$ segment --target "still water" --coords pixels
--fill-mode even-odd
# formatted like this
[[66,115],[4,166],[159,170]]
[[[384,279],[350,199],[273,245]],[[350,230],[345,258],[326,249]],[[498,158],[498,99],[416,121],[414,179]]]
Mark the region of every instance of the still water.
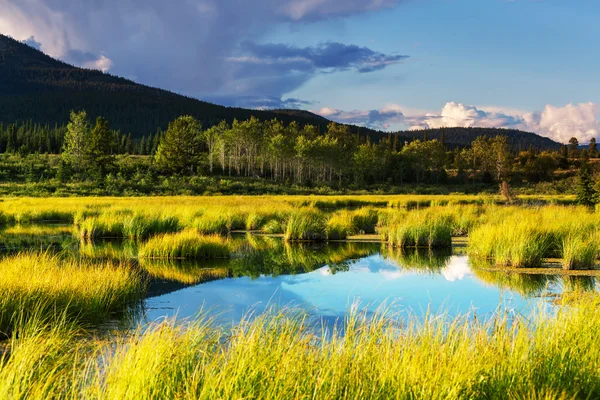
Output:
[[[215,267],[214,271],[230,271],[212,280],[161,292],[160,287],[170,283],[155,281],[156,294],[151,292],[145,303],[145,322],[168,317],[193,318],[200,308],[214,310],[224,322],[237,322],[250,311],[258,313],[269,307],[298,306],[324,321],[342,320],[353,304],[371,312],[383,305],[400,314],[422,316],[428,312],[444,312],[453,316],[470,312],[484,318],[500,311],[528,316],[542,307],[550,309],[562,291],[580,288],[593,291],[596,287],[595,277],[563,277],[547,275],[525,275],[486,271],[471,265],[468,257],[456,249],[442,253],[410,251],[403,253],[388,250],[385,246],[369,244],[351,243],[334,245],[307,246],[279,244],[268,250],[267,258],[249,254]],[[315,255],[313,262],[299,266],[293,256],[306,258]],[[272,257],[279,252],[292,257]]]
[[596,278],[522,274],[490,271],[472,264],[461,246],[441,252],[408,250],[398,251],[378,243],[286,244],[280,238],[249,236],[232,237],[237,250],[231,260],[189,262],[185,261],[137,260],[137,245],[133,242],[113,241],[84,243],[74,238],[69,231],[61,227],[54,233],[47,227],[35,235],[4,234],[0,236],[0,252],[9,253],[29,249],[51,250],[72,256],[101,261],[108,259],[125,260],[148,277],[149,287],[136,321],[143,324],[166,318],[191,319],[202,309],[214,313],[222,323],[235,323],[250,312],[259,313],[269,307],[299,307],[306,310],[314,317],[326,322],[342,320],[353,304],[371,312],[383,305],[400,314],[422,316],[428,312],[444,312],[453,316],[471,312],[484,319],[500,311],[527,316],[542,308],[551,308],[562,292],[573,290],[597,290]]

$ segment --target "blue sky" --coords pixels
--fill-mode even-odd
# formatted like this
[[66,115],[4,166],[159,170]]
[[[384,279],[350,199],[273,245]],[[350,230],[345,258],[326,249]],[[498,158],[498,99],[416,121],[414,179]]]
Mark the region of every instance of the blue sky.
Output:
[[167,7],[162,0],[97,0],[82,2],[75,0],[0,0],[0,31],[39,47],[45,52],[75,64],[103,70],[145,83],[223,104],[250,107],[295,107],[308,109],[335,120],[387,130],[449,126],[492,126],[530,130],[563,142],[576,135],[583,143],[593,137],[600,138],[600,23],[600,2],[591,0],[173,0]]

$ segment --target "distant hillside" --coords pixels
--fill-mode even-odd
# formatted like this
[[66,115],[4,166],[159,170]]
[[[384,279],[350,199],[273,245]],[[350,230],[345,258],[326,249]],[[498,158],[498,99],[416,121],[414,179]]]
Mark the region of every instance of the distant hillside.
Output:
[[563,145],[546,137],[543,137],[534,133],[511,129],[479,128],[445,128],[441,129],[436,129],[398,132],[398,135],[409,140],[422,139],[426,136],[428,140],[436,139],[439,140],[444,136],[444,142],[450,147],[462,147],[470,145],[478,136],[487,136],[491,137],[498,136],[506,136],[512,149],[515,151],[527,150],[531,147],[541,150],[558,150]]
[[287,110],[265,111],[225,107],[139,84],[132,81],[93,70],[78,68],[54,59],[35,49],[9,37],[0,35],[0,122],[31,121],[42,124],[63,124],[67,122],[70,110],[78,110],[85,109],[92,118],[101,115],[110,121],[113,128],[139,136],[156,132],[157,128],[166,128],[170,121],[183,114],[192,115],[208,126],[223,120],[231,121],[235,118],[242,120],[255,116],[263,120],[277,118],[286,123],[297,121],[301,124],[311,124],[325,126],[329,121],[324,118],[306,111]]
[[[130,80],[93,70],[78,68],[55,59],[31,47],[9,37],[0,34],[0,123],[26,122],[30,121],[36,124],[63,125],[67,123],[70,111],[85,109],[90,117],[103,116],[109,120],[112,128],[139,137],[154,133],[160,128],[165,129],[170,121],[181,115],[192,115],[202,122],[205,127],[211,126],[223,120],[245,120],[253,116],[263,120],[278,119],[287,124],[296,120],[300,125],[313,124],[324,129],[330,121],[323,117],[304,110],[254,110],[221,106],[176,94],[168,91],[138,84]],[[514,150],[527,149],[531,146],[538,149],[558,149],[560,144],[532,133],[510,130],[475,128],[446,128],[445,133],[445,142],[450,147],[468,146],[477,136],[484,135],[490,136],[507,135]],[[351,126],[351,132],[359,132],[363,138],[367,135],[374,141],[389,134],[362,127]],[[397,132],[399,142],[422,139],[426,131]],[[430,139],[440,139],[442,130],[429,130],[426,135]]]

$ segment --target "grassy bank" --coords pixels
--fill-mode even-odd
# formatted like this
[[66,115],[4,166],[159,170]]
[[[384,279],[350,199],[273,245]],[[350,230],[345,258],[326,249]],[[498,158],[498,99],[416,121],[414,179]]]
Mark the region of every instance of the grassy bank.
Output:
[[588,269],[593,268],[600,253],[600,237],[598,233],[598,225],[600,221],[600,214],[594,213],[583,207],[563,207],[552,206],[539,208],[495,207],[488,210],[484,219],[469,235],[469,256],[487,260],[499,266],[526,267],[539,267],[547,258],[554,257],[561,258],[564,269]]
[[47,254],[24,253],[13,257],[4,258],[0,263],[1,278],[0,283],[0,331],[6,333],[11,331],[15,325],[25,323],[33,318],[49,322],[63,318],[84,323],[101,323],[123,312],[141,298],[144,287],[143,281],[138,273],[125,266],[116,266],[108,263],[98,264],[83,261],[67,260]]
[[507,318],[503,313],[486,322],[467,316],[454,319],[433,315],[422,321],[410,317],[401,324],[384,310],[370,316],[355,312],[346,319],[342,329],[324,332],[319,325],[313,325],[302,313],[291,311],[274,312],[244,321],[230,330],[219,329],[202,319],[189,325],[161,323],[112,343],[74,341],[72,333],[56,330],[43,334],[35,331],[12,340],[11,356],[0,359],[0,394],[4,398],[24,398],[39,399],[48,397],[103,399],[176,398],[183,399],[214,398],[335,398],[360,399],[417,398],[440,399],[456,398],[491,399],[521,398],[548,399],[595,398],[600,396],[600,381],[597,374],[600,345],[593,333],[600,328],[600,312],[575,299],[568,308],[562,308],[554,315],[539,315],[534,321]]

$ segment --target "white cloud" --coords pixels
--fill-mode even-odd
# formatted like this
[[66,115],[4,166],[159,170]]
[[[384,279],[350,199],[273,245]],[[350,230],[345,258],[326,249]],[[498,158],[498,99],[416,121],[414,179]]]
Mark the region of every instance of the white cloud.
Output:
[[453,102],[449,102],[438,112],[411,110],[398,105],[388,105],[378,110],[365,111],[357,110],[348,112],[326,107],[314,112],[338,122],[353,123],[375,128],[414,129],[434,129],[444,127],[479,127],[519,129],[536,133],[550,138],[561,143],[566,143],[572,137],[576,137],[581,143],[587,143],[592,137],[600,139],[600,105],[593,103],[568,104],[561,107],[550,105],[545,106],[542,111],[531,112],[515,109],[491,106],[479,107]]
[[83,64],[83,67],[93,69],[97,69],[101,71],[106,73],[107,72],[111,69],[113,65],[113,61],[102,54],[98,59],[93,61],[89,61]]
[[442,269],[441,273],[445,277],[447,281],[453,282],[458,280],[462,280],[466,277],[471,276],[471,270],[467,261],[467,257],[461,256],[453,256],[446,267]]

